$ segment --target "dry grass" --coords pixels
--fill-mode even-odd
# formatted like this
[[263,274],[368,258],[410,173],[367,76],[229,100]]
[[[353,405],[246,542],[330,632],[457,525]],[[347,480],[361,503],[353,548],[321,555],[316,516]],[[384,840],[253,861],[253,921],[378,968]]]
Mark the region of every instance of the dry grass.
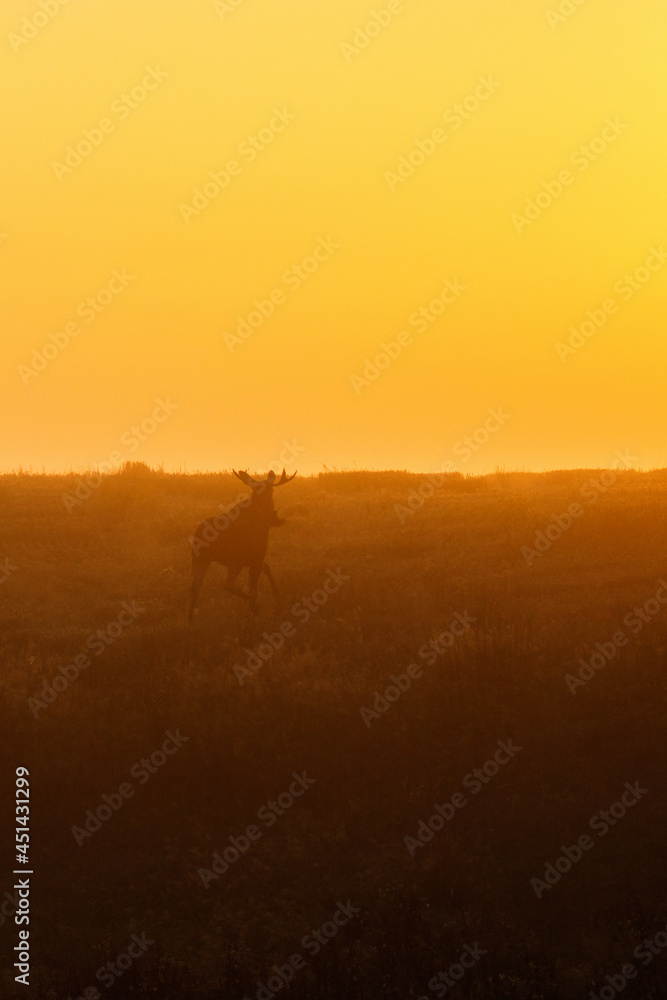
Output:
[[[134,931],[157,942],[109,991],[116,997],[253,999],[272,968],[300,951],[309,963],[283,994],[297,998],[434,998],[427,982],[475,940],[489,952],[452,993],[464,998],[575,998],[597,990],[629,960],[641,970],[624,997],[664,998],[665,957],[644,969],[631,952],[666,924],[664,863],[665,777],[664,738],[667,605],[574,697],[563,678],[623,624],[625,614],[654,595],[667,569],[667,474],[624,472],[591,504],[580,493],[593,471],[449,478],[403,525],[394,511],[424,479],[403,473],[338,473],[298,479],[276,494],[276,507],[289,523],[271,533],[268,558],[284,595],[279,611],[264,588],[259,618],[221,591],[222,571],[211,573],[204,585],[197,623],[187,630],[188,536],[200,520],[240,493],[232,475],[149,475],[136,471],[109,477],[69,514],[61,497],[79,478],[21,475],[0,477],[0,556],[18,567],[0,587],[4,689],[3,729],[20,749],[6,752],[1,782],[8,796],[16,765],[31,770],[34,978],[39,998],[58,1000],[96,984],[95,971],[122,952]],[[618,799],[625,782],[639,780],[650,793],[539,901],[529,882],[587,829],[590,816]],[[509,737],[523,750],[413,859],[402,840],[458,789],[465,774],[483,763]],[[70,829],[126,780],[134,763],[159,748],[169,728],[190,738],[144,785],[131,778],[136,794],[80,848]],[[91,633],[115,621],[125,600],[142,608],[136,622],[35,718],[27,702],[81,651]],[[413,660],[424,667],[423,677],[367,729],[358,711]],[[253,822],[262,828],[261,839],[206,890],[196,872]],[[307,957],[300,940],[349,898],[361,911],[317,957]],[[241,687],[232,669],[284,621],[294,622],[295,634]],[[288,788],[292,772],[306,770],[317,783],[269,829],[256,820],[259,807]],[[520,550],[575,500],[584,514],[529,568]],[[477,623],[430,667],[419,656],[419,649],[466,609]],[[292,609],[338,568],[350,579],[304,624]],[[13,823],[3,810],[3,870],[10,871]],[[0,933],[13,947],[16,927],[7,919]]]

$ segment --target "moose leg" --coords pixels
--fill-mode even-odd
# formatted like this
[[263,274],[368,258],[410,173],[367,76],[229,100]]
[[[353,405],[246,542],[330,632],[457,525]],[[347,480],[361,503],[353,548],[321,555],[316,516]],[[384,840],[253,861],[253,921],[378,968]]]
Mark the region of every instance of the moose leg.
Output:
[[257,589],[259,577],[262,571],[262,564],[256,564],[249,567],[249,580],[250,602],[250,610],[254,615],[257,611]]
[[266,562],[262,562],[262,570],[268,578],[271,586],[274,599],[277,603],[279,600],[279,592],[271,571],[269,566]]
[[224,589],[233,594],[244,599],[248,599],[249,595],[236,586],[236,580],[242,568],[240,565],[229,565],[227,569],[227,575]]
[[197,561],[193,559],[192,572],[192,579],[190,589],[190,600],[188,618],[188,623],[191,624],[194,616],[198,596],[203,580],[208,568],[209,563],[202,560]]

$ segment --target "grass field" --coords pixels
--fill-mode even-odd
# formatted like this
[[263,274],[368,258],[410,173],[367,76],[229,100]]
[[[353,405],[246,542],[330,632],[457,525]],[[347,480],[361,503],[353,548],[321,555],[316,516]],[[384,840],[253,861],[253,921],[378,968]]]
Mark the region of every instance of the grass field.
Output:
[[[655,1000],[667,996],[665,829],[665,664],[667,660],[667,528],[667,473],[581,471],[443,478],[437,487],[406,473],[345,472],[296,479],[274,495],[285,525],[270,532],[268,558],[282,593],[278,609],[264,580],[258,617],[222,589],[223,571],[216,566],[204,583],[196,622],[187,629],[188,538],[199,522],[245,491],[231,475],[166,475],[136,468],[104,479],[73,504],[79,476],[0,476],[0,611],[3,672],[2,871],[3,993],[55,1000],[81,996],[269,1000],[273,994],[299,998],[568,998],[617,995]],[[30,991],[13,984],[13,782],[18,765],[30,769],[32,867],[30,941],[33,967]]]

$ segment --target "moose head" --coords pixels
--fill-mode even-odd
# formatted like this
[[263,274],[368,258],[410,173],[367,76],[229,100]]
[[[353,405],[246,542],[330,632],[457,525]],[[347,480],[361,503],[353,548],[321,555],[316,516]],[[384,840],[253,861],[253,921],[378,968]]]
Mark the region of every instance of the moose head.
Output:
[[255,479],[245,470],[239,471],[233,470],[235,476],[252,490],[250,505],[263,512],[274,513],[272,492],[274,488],[284,485],[296,476],[296,472],[291,476],[287,476],[284,467],[280,478],[276,478],[276,474],[271,470],[265,479],[261,480]]

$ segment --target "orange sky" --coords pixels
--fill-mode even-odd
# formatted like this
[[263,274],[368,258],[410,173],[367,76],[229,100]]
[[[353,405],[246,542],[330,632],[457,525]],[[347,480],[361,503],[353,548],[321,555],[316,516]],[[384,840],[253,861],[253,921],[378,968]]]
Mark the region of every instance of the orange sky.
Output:
[[132,459],[179,470],[283,466],[306,473],[334,467],[488,470],[609,466],[620,449],[642,467],[667,465],[664,429],[667,259],[665,2],[570,0],[401,0],[314,2],[303,0],[112,0],[4,0],[0,10],[4,135],[0,268],[4,287],[2,468],[82,469]]

